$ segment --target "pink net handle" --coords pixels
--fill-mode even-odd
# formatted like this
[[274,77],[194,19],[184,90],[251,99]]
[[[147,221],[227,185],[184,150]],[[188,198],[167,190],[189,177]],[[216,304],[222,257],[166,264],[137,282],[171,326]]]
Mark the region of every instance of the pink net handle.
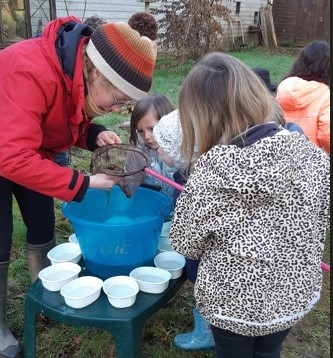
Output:
[[330,270],[330,265],[327,264],[323,262],[321,262],[321,268],[322,270],[328,272],[329,274]]
[[184,187],[183,186],[168,178],[162,175],[161,175],[148,167],[144,169],[145,173],[146,173],[154,177],[171,186],[180,191],[182,191]]

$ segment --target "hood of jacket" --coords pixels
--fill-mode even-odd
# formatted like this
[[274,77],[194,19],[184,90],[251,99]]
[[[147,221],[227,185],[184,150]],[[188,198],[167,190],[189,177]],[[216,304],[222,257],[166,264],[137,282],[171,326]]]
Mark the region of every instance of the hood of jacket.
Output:
[[72,84],[75,74],[75,66],[77,59],[81,54],[77,51],[83,37],[87,37],[91,35],[93,31],[91,27],[82,23],[79,19],[73,16],[58,18],[57,20],[49,22],[46,26],[42,34],[42,40],[43,46],[46,51],[47,55],[54,64],[55,67],[60,76],[63,76],[68,91],[72,91]]
[[302,109],[308,107],[312,103],[316,101],[321,99],[322,94],[327,91],[328,86],[326,84],[315,81],[306,81],[301,78],[297,77],[290,77],[281,82],[278,88],[277,94],[277,98],[283,109],[287,111],[292,110]]
[[219,145],[214,147],[209,151],[202,155],[195,166],[196,175],[201,175],[206,178],[205,183],[200,190],[212,190],[218,192],[222,189],[230,191],[231,196],[236,194],[242,203],[251,207],[264,205],[282,193],[294,181],[299,170],[295,170],[301,161],[299,148],[297,142],[302,148],[302,139],[298,133],[281,130],[274,136],[264,138],[249,146],[241,148],[234,145],[230,146]]

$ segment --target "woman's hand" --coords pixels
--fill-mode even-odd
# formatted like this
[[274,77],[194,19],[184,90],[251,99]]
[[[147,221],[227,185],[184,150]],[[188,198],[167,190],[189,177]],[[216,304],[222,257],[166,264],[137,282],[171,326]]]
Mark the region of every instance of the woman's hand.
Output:
[[92,175],[90,177],[89,188],[104,189],[109,189],[115,185],[116,184],[111,178],[109,175],[100,173],[102,174],[98,174]]
[[100,147],[101,146],[103,146],[109,144],[121,143],[121,139],[117,136],[117,134],[111,131],[102,131],[104,132],[100,132],[96,140],[96,145]]

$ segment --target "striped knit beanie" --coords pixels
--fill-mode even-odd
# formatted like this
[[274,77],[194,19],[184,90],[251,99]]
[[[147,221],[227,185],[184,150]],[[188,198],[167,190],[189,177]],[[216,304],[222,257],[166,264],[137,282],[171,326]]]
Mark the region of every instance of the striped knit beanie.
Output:
[[[151,34],[149,31],[136,30],[126,23],[117,22],[99,26],[93,33],[88,43],[86,50],[87,55],[95,66],[109,82],[122,92],[132,99],[139,100],[145,96],[151,87],[153,73],[157,50],[156,44],[151,39],[153,36],[148,37],[143,34]],[[157,27],[155,19],[150,15],[156,25],[155,37],[156,39]],[[151,24],[148,20],[147,25],[151,29]]]

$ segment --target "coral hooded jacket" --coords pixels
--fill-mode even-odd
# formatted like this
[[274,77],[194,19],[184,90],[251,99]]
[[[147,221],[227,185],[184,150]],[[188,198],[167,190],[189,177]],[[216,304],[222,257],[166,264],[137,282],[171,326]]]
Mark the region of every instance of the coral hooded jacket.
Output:
[[305,134],[313,143],[322,148],[328,153],[330,152],[330,89],[326,84],[315,81],[307,81],[297,77],[289,77],[281,82],[277,90],[277,98],[284,112],[285,118],[287,122],[295,122],[301,127]]
[[82,72],[82,46],[90,37],[78,34],[76,44],[78,49],[73,52],[72,60],[73,70],[72,76],[65,72],[62,66],[63,61],[56,49],[56,43],[59,43],[59,33],[67,26],[71,27],[63,31],[67,33],[83,25],[76,17],[65,17],[48,23],[43,33],[42,37],[26,40],[10,46],[0,52],[0,106],[1,110],[0,123],[0,175],[27,188],[67,201],[73,200],[78,193],[85,180],[85,176],[75,170],[58,166],[51,160],[56,153],[67,149],[74,145],[83,148],[87,148],[87,137],[91,124],[84,111],[84,84]]

